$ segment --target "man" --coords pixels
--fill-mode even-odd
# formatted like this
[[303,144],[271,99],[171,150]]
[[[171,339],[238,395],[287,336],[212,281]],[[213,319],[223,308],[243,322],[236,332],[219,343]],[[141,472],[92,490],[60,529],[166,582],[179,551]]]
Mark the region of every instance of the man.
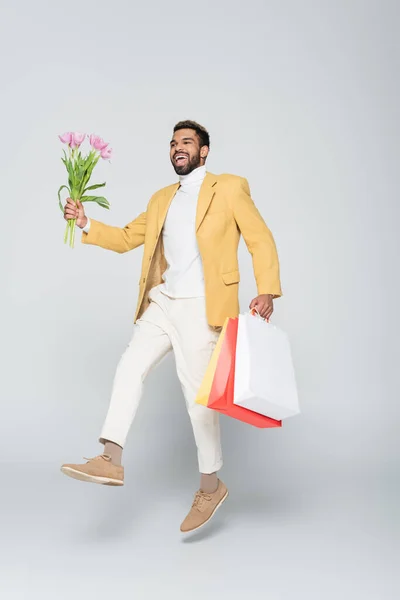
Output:
[[228,174],[216,175],[206,171],[205,163],[210,149],[210,139],[206,129],[194,121],[182,121],[175,126],[170,146],[170,160],[179,178],[179,182],[162,189],[152,196],[145,211],[123,228],[113,227],[88,218],[80,202],[76,205],[68,198],[64,213],[65,219],[75,218],[77,226],[83,229],[82,242],[122,253],[144,245],[138,302],[134,320],[133,336],[118,365],[114,381],[110,405],[100,437],[105,452],[83,464],[65,464],[61,468],[65,474],[81,480],[111,485],[123,485],[124,471],[121,465],[122,450],[141,397],[143,382],[147,374],[170,350],[174,351],[177,373],[180,380],[196,443],[200,475],[200,488],[196,493],[191,509],[181,525],[181,532],[193,531],[207,522],[226,498],[229,492],[217,475],[222,465],[218,412],[195,403],[195,398],[225,319],[239,315],[238,287],[240,279],[237,252],[241,233],[252,258],[259,295],[250,302],[250,308],[256,308],[262,317],[269,318],[273,310],[273,299],[281,295],[278,259],[274,239],[251,198],[246,178]]

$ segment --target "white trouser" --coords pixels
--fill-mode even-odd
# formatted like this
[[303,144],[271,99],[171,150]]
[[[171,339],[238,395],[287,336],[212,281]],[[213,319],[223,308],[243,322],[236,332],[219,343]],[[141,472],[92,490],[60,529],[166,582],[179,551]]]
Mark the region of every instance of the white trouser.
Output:
[[219,334],[208,325],[206,315],[205,298],[171,298],[162,293],[157,285],[150,292],[150,304],[141,317],[135,323],[132,338],[119,362],[114,380],[110,405],[101,433],[100,441],[110,440],[123,447],[141,398],[144,379],[150,370],[159,363],[170,350],[174,351],[177,374],[181,384],[197,447],[199,469],[201,473],[213,473],[222,467],[222,456],[218,413],[194,402]]

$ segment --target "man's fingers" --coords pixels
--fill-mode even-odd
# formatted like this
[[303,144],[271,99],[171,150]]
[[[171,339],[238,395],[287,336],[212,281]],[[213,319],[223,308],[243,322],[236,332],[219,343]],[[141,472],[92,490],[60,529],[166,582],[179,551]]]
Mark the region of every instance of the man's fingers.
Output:
[[268,304],[259,304],[257,307],[257,309],[261,317],[265,319],[268,319],[271,315],[273,311],[273,307],[272,307]]
[[269,308],[266,312],[265,317],[266,320],[268,321],[270,318],[273,312],[273,308]]
[[256,309],[258,313],[262,318],[265,312],[265,309],[263,304],[258,304],[256,307]]
[[249,306],[250,309],[256,308],[257,306],[257,300],[255,297],[251,302]]

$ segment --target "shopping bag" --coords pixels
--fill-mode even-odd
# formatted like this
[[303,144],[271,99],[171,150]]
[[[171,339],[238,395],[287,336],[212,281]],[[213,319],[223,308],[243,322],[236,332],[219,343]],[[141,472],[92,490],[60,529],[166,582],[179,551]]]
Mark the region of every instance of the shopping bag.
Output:
[[208,407],[221,413],[260,428],[277,427],[281,427],[281,422],[234,404],[233,402],[234,394],[235,363],[236,353],[236,344],[238,328],[238,318],[230,318],[226,324],[225,333],[217,360],[217,363],[211,388],[208,401]]
[[231,383],[230,378],[235,366],[236,338],[237,340],[238,318],[228,318],[226,324],[225,333],[217,359],[217,362],[212,383],[209,394],[208,408],[227,410],[227,397]]
[[234,387],[234,404],[257,412],[275,419],[281,420],[299,413],[299,407],[297,390],[289,340],[285,332],[256,315],[246,313],[239,315],[238,330],[236,349],[236,363]]
[[219,336],[215,347],[208,365],[200,387],[197,394],[195,401],[196,403],[207,406],[210,392],[218,359],[226,332],[227,325],[229,320],[227,317],[223,326]]

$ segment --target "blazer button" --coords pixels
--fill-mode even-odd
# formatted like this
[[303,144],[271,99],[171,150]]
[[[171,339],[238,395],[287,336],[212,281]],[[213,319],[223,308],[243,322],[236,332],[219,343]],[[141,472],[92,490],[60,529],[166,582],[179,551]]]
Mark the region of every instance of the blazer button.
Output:
[[143,281],[144,284],[146,280],[146,279],[144,276]]

